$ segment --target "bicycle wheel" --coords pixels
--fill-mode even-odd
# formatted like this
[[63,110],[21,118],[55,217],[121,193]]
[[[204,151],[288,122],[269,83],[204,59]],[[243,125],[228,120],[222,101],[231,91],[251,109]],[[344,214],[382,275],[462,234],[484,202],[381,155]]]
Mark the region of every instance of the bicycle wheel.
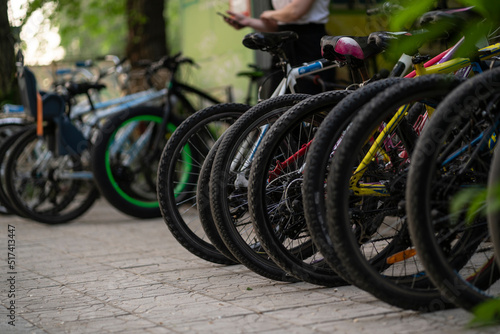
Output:
[[5,184],[6,186],[5,171],[5,165],[7,158],[11,151],[13,145],[21,135],[33,128],[33,126],[26,126],[22,128],[15,128],[15,132],[9,130],[10,135],[5,137],[0,144],[0,208],[0,212],[4,214],[14,214],[21,215],[21,213],[15,209],[15,208],[11,203],[6,191]]
[[369,102],[380,92],[402,80],[398,78],[390,78],[372,83],[353,92],[340,101],[326,117],[319,127],[307,154],[303,185],[303,206],[308,230],[314,243],[322,255],[327,258],[330,265],[340,276],[349,281],[348,275],[342,267],[338,258],[333,250],[333,246],[328,234],[326,222],[326,208],[325,204],[326,182],[330,163],[333,158],[337,143],[341,140],[343,133],[362,106]]
[[99,193],[93,182],[90,172],[85,173],[86,169],[82,162],[89,159],[87,151],[83,152],[84,158],[66,155],[57,157],[49,148],[49,144],[46,138],[38,138],[35,128],[30,128],[14,144],[11,152],[6,161],[5,170],[6,191],[11,203],[22,216],[40,222],[50,224],[65,223],[75,219],[85,213],[93,204]]
[[210,191],[209,186],[211,175],[211,171],[218,147],[223,136],[223,134],[215,143],[207,155],[201,168],[198,180],[196,196],[196,201],[200,222],[207,237],[212,245],[222,254],[233,261],[238,262],[227,248],[224,242],[217,231],[210,206]]
[[[171,117],[163,133],[160,129],[164,115],[162,108],[145,107],[143,106],[129,110],[124,114],[118,114],[108,119],[99,131],[92,152],[92,168],[95,180],[101,193],[113,207],[124,213],[137,218],[155,218],[161,216],[156,191],[157,167],[161,152],[170,136],[180,122]],[[189,158],[186,154],[187,168],[189,167]],[[186,185],[181,183],[179,190]]]
[[413,126],[408,123],[404,117],[413,103],[425,103],[429,108],[437,106],[441,100],[461,82],[458,78],[439,76],[425,76],[414,79],[406,80],[392,87],[388,88],[378,95],[357,114],[336,150],[327,182],[326,217],[327,229],[336,253],[348,275],[351,283],[388,303],[403,308],[425,311],[453,306],[448,302],[442,299],[439,291],[434,288],[424,272],[418,256],[414,255],[406,224],[404,208],[400,205],[404,200],[404,193],[406,170],[410,161],[409,157],[417,138]]
[[248,214],[247,195],[247,181],[252,161],[252,156],[270,125],[276,121],[278,117],[295,104],[309,97],[309,95],[299,94],[289,94],[266,100],[256,105],[242,116],[224,135],[217,150],[216,156],[212,168],[210,182],[210,205],[217,231],[228,249],[238,261],[253,271],[265,277],[276,280],[289,281],[296,281],[295,277],[291,276],[276,265],[264,250],[256,236]]
[[[485,191],[493,148],[496,143],[499,127],[500,111],[498,107],[500,96],[498,86],[500,79],[500,71],[495,69],[477,76],[465,82],[441,104],[422,134],[422,138],[416,146],[408,179],[407,197],[409,200],[407,206],[411,236],[418,255],[422,260],[428,276],[446,297],[457,305],[467,310],[471,310],[477,305],[499,294],[500,284],[494,284],[499,276],[485,215],[480,213],[472,215],[471,210],[476,211],[485,206],[485,196],[477,201],[461,201],[459,196],[480,193]],[[453,201],[458,201],[459,207],[453,209]]]
[[0,118],[0,144],[2,144],[4,140],[8,138],[13,134],[17,132],[28,124],[27,122],[20,118],[6,118],[4,119]]
[[[232,103],[216,105],[199,111],[186,119],[175,131],[165,147],[161,156],[158,171],[158,198],[162,215],[168,228],[181,245],[193,254],[210,262],[225,264],[232,264],[236,263],[220,253],[209,241],[199,221],[196,203],[196,184],[198,180],[200,169],[210,149],[225,130],[250,107],[246,105]],[[178,185],[187,182],[190,187],[179,192]],[[189,165],[189,174],[183,169]]]
[[327,286],[337,286],[346,284],[325,261],[322,254],[318,251],[311,239],[305,220],[302,202],[302,187],[306,156],[316,130],[326,116],[338,102],[350,93],[349,91],[333,91],[312,96],[291,108],[274,123],[264,138],[255,155],[250,174],[248,196],[250,214],[257,236],[270,258],[284,270],[297,278],[310,283]]
[[487,192],[487,207],[489,208],[487,211],[487,218],[489,231],[493,244],[495,258],[497,262],[497,266],[500,266],[500,211],[498,208],[499,189],[500,179],[500,146],[496,146],[491,165],[488,179]]

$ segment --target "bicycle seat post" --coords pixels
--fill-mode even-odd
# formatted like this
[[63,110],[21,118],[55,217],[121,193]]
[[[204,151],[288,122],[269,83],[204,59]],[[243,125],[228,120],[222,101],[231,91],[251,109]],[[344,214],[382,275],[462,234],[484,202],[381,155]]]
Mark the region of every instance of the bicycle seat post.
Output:
[[412,62],[414,66],[417,76],[425,75],[426,71],[424,64],[424,63],[430,59],[430,56],[427,55],[423,56],[419,54],[416,54],[416,55],[412,57]]
[[370,79],[367,69],[366,65],[366,61],[357,59],[352,57],[348,57],[348,63],[351,73],[353,81],[353,82],[357,82],[361,83],[366,81]]
[[270,51],[271,55],[274,56],[278,58],[278,63],[275,65],[280,66],[286,78],[287,74],[288,76],[287,69],[287,64],[289,64],[288,58],[287,57],[281,44],[274,50]]

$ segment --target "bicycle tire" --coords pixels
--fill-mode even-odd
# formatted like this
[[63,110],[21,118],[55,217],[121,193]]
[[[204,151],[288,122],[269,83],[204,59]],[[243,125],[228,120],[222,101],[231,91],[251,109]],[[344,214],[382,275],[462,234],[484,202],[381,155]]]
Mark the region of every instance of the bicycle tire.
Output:
[[[47,140],[38,138],[35,127],[28,130],[16,141],[6,162],[5,169],[6,190],[11,203],[22,216],[45,224],[61,224],[74,220],[86,212],[93,204],[100,194],[92,180],[82,180],[66,178],[65,173],[79,172],[83,170],[82,162],[80,157],[70,156],[54,156],[48,147]],[[40,157],[44,157],[42,161],[44,165],[40,165]]]
[[7,182],[4,177],[5,171],[5,164],[7,160],[8,155],[14,144],[17,140],[25,131],[29,131],[33,126],[28,126],[28,124],[25,128],[19,129],[15,132],[4,138],[0,144],[0,205],[5,209],[4,214],[14,214],[22,216],[22,213],[16,210],[15,207],[11,203],[6,190],[5,186]]
[[[424,311],[453,307],[449,301],[443,299],[438,291],[424,274],[416,256],[405,256],[407,251],[411,246],[405,221],[405,214],[400,205],[400,201],[404,200],[404,178],[412,146],[416,136],[410,124],[404,119],[387,134],[388,142],[383,153],[391,158],[388,163],[385,156],[378,158],[374,157],[364,169],[364,180],[368,185],[373,181],[383,186],[379,191],[385,190],[389,197],[364,195],[356,189],[352,190],[351,186],[353,171],[358,165],[358,152],[365,156],[364,147],[369,139],[385,120],[393,119],[394,115],[404,116],[404,109],[398,111],[399,107],[414,101],[438,104],[443,97],[459,85],[461,80],[453,77],[429,75],[400,82],[395,86],[388,88],[378,95],[357,114],[336,151],[327,180],[327,221],[329,235],[337,255],[348,274],[351,283],[375,296],[383,301],[400,308]],[[395,256],[394,261],[390,260],[389,256]]]
[[6,118],[4,119],[0,118],[0,144],[2,144],[4,140],[5,140],[22,128],[28,124],[27,122],[23,122],[23,120],[19,118],[20,119],[10,118]]
[[[199,111],[184,120],[172,135],[162,153],[158,170],[158,198],[162,215],[167,226],[172,234],[181,245],[193,254],[208,261],[221,264],[235,264],[235,262],[222,254],[211,244],[199,222],[196,204],[196,190],[194,186],[198,182],[199,171],[210,149],[220,135],[238,118],[251,107],[247,105],[234,103],[230,103],[212,106]],[[180,202],[174,191],[177,177],[176,172],[176,165],[183,151],[186,146],[190,147],[192,152],[197,155],[192,159],[193,165],[190,173],[192,177],[190,182],[194,185],[192,190],[185,194],[184,199]],[[213,134],[215,126],[217,131]]]
[[165,135],[157,145],[156,149],[152,148],[159,127],[163,122],[164,111],[160,108],[141,106],[116,115],[110,118],[106,122],[99,130],[93,146],[91,164],[96,183],[101,193],[112,206],[125,214],[142,219],[161,217],[156,191],[156,184],[157,166],[162,150],[171,134],[180,123],[176,118],[170,117],[166,126]]
[[[316,130],[328,113],[342,100],[352,92],[349,91],[333,91],[315,95],[293,106],[274,123],[264,138],[255,155],[255,159],[250,172],[248,196],[250,214],[255,231],[263,247],[274,262],[285,271],[299,279],[309,283],[325,286],[338,286],[347,284],[325,261],[311,240],[305,221],[302,203],[302,167],[307,155],[307,150],[303,154],[297,154],[305,149],[313,139]],[[270,171],[276,170],[277,163],[275,159],[282,147],[286,147],[289,151],[279,160],[282,164],[276,172],[280,174],[272,182],[270,178]],[[311,249],[299,249],[310,243]],[[291,157],[293,161],[289,165],[285,164]],[[292,147],[293,143],[297,143],[298,147]]]
[[[465,82],[442,103],[423,132],[421,140],[417,143],[408,181],[407,196],[410,200],[407,204],[410,232],[417,251],[431,280],[449,300],[458,306],[470,311],[476,306],[498,294],[498,283],[495,290],[490,290],[490,286],[499,278],[499,270],[494,261],[485,216],[477,215],[469,221],[465,218],[470,203],[464,203],[458,211],[452,212],[448,204],[466,187],[470,189],[482,189],[486,186],[491,157],[492,144],[496,143],[496,136],[500,114],[495,104],[499,98],[500,71],[495,69],[474,77]],[[458,268],[453,267],[456,259],[448,249],[448,243],[455,243],[463,248],[461,261],[468,261]],[[478,145],[486,145],[484,150],[474,147],[473,140],[478,134],[484,138]],[[471,239],[468,244],[458,244],[458,237]],[[494,131],[494,139],[485,130]],[[414,196],[428,196],[419,198]]]
[[487,218],[488,226],[493,244],[495,258],[497,262],[497,266],[500,267],[500,211],[498,208],[498,198],[500,179],[500,146],[497,146],[493,155],[493,160],[490,167],[490,171],[488,179],[487,192],[487,207],[490,208],[487,212]]
[[328,235],[326,222],[325,185],[329,167],[336,143],[341,139],[342,134],[355,116],[364,105],[372,100],[377,94],[401,81],[401,78],[391,78],[375,82],[356,90],[339,102],[327,116],[318,129],[311,146],[307,153],[303,190],[304,212],[308,229],[313,241],[330,265],[344,280],[349,281],[348,273],[342,268],[340,261],[334,252],[332,243]]
[[219,144],[224,135],[223,133],[222,136],[218,139],[210,150],[205,159],[201,168],[197,186],[196,200],[200,222],[206,235],[210,242],[217,250],[228,258],[236,262],[238,262],[227,248],[224,242],[217,231],[210,206],[210,192],[209,185],[211,177],[211,172],[213,164]]
[[[231,165],[241,144],[245,142],[248,135],[260,136],[262,132],[256,129],[262,125],[272,124],[281,115],[292,106],[310,96],[303,94],[287,94],[266,100],[253,107],[232,125],[224,135],[217,150],[216,156],[212,168],[210,182],[210,205],[216,228],[225,245],[237,260],[248,268],[264,277],[280,281],[296,281],[297,279],[284,271],[271,260],[259,244],[250,222],[246,205],[246,190],[243,185],[240,189],[236,189],[232,179],[235,175],[232,170]],[[239,173],[244,178],[245,171],[249,171],[248,166],[243,165]]]

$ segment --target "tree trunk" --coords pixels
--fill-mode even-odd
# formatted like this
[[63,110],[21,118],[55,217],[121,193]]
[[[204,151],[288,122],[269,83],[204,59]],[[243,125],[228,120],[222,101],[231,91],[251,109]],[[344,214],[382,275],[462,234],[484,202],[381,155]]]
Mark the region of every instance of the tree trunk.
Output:
[[[128,30],[128,38],[127,42],[126,55],[132,65],[132,70],[129,77],[127,92],[132,93],[150,88],[145,79],[144,70],[135,64],[141,60],[150,60],[155,61],[167,54],[167,47],[165,27],[164,12],[165,0],[127,0],[126,5],[126,10]],[[156,88],[163,88],[169,74],[160,71],[151,79]]]
[[14,41],[8,19],[7,6],[7,0],[0,0],[0,79],[0,104],[7,102],[13,103],[17,102],[17,97],[14,92],[17,92],[17,88],[15,76],[15,62]]
[[132,63],[144,59],[157,60],[161,57],[167,54],[167,47],[164,15],[163,17],[165,0],[127,0],[127,4],[126,9],[127,13],[128,35],[127,48],[126,52],[127,56]]

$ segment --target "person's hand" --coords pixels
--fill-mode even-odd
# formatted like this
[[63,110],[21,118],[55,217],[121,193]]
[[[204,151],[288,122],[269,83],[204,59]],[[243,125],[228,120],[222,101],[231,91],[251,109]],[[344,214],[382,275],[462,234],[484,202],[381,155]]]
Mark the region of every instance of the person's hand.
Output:
[[230,18],[224,17],[224,21],[230,25],[234,28],[238,30],[245,27],[249,26],[250,22],[248,17],[242,14],[236,13],[229,11],[226,13],[230,15]]
[[277,20],[273,18],[273,16],[275,12],[274,10],[267,10],[269,11],[264,11],[260,16],[260,20],[265,28],[264,29],[268,31],[277,31],[278,24]]
[[276,21],[273,17],[273,15],[275,11],[273,10],[268,10],[261,13],[260,18],[261,20],[272,21]]

